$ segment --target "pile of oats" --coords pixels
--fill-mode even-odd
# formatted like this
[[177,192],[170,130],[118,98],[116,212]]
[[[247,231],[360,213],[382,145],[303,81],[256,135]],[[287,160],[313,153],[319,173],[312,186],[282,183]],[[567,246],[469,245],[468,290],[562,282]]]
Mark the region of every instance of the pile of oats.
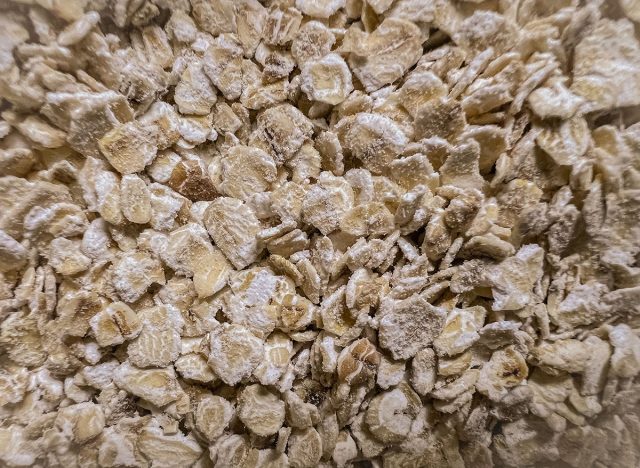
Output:
[[0,8],[0,467],[399,467],[640,467],[640,122],[640,0],[5,0]]

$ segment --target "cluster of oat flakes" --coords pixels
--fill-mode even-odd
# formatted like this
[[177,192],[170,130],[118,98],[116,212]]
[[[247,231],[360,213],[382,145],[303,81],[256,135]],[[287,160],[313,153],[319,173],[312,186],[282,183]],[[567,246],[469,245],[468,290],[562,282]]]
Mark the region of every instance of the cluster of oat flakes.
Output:
[[489,467],[493,466],[636,467],[640,461],[640,126],[636,123],[640,101],[640,3],[636,0],[266,0],[14,0],[0,4],[0,466],[201,467]]

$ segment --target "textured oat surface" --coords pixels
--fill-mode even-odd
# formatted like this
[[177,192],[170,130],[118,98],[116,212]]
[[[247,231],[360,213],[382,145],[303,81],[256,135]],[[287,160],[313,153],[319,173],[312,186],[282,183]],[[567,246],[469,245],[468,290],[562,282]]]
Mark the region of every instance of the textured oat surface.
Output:
[[74,467],[323,468],[639,467],[640,458],[640,125],[640,0],[3,0],[0,9],[0,466]]

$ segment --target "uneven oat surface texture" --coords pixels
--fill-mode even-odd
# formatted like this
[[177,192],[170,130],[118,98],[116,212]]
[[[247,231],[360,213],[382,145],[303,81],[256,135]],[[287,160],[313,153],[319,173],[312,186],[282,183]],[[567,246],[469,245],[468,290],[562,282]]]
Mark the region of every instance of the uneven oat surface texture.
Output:
[[121,468],[640,468],[640,0],[0,0],[0,467]]

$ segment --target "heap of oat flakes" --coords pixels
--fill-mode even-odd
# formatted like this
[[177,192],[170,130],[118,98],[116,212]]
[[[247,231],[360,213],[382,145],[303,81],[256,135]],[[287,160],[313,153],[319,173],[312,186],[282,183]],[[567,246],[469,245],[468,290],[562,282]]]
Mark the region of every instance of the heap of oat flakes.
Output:
[[632,125],[640,114],[640,3],[636,0],[466,0],[5,0],[0,13],[0,465],[52,467],[489,467],[493,466],[636,467],[640,461],[640,124]]

